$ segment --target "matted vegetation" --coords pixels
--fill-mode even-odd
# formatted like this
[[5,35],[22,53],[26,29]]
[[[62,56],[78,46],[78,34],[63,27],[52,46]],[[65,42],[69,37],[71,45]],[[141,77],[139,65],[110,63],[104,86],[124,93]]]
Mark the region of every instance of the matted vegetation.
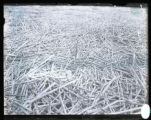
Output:
[[134,8],[98,7],[88,6],[17,6],[4,6],[4,14],[6,21],[4,32],[4,78],[5,114],[36,114],[40,115],[61,114],[140,114],[140,110],[143,104],[147,102],[147,97],[148,91],[147,80],[148,76],[147,71],[147,14],[146,9]]

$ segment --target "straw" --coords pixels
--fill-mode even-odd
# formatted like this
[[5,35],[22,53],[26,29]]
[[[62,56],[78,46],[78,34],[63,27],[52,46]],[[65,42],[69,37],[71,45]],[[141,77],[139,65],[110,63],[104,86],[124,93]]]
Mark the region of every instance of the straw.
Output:
[[[147,101],[148,89],[147,81],[148,77],[147,68],[148,63],[147,38],[147,15],[146,8],[142,8],[138,9],[134,8],[109,7],[91,6],[39,6],[4,6],[4,16],[6,20],[6,25],[9,29],[5,30],[4,37],[4,86],[5,108],[5,114],[14,115],[55,115],[59,114],[63,115],[100,114],[140,114],[141,106]],[[32,11],[29,9],[32,7]]]

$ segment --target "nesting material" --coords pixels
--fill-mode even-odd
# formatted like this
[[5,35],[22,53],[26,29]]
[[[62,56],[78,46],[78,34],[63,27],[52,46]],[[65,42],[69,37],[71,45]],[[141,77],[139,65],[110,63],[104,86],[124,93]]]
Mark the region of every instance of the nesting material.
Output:
[[22,114],[33,115],[72,114],[140,114],[140,111],[143,104],[148,102],[148,86],[147,81],[148,77],[147,68],[147,57],[148,53],[147,48],[147,8],[141,8],[107,7],[91,6],[4,6],[4,15],[6,22],[4,28],[4,88],[5,114],[13,115],[14,114],[18,115]]

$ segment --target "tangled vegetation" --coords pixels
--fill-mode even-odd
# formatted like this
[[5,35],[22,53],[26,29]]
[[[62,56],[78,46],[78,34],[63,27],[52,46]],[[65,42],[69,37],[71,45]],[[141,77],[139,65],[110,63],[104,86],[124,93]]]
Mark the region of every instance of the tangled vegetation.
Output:
[[148,87],[147,82],[148,77],[147,70],[147,48],[147,13],[145,8],[129,8],[86,6],[4,6],[4,15],[6,22],[4,32],[4,88],[5,114],[23,114],[32,115],[36,114],[40,115],[61,114],[140,114],[140,110],[143,104],[147,102]]

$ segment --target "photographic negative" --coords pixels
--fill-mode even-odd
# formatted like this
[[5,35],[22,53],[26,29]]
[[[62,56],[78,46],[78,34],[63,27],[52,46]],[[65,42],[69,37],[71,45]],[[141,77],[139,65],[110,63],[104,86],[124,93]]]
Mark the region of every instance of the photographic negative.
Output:
[[148,102],[148,83],[147,85],[148,77],[148,55],[147,32],[147,8],[120,7],[86,6],[66,6],[68,5],[56,6],[37,5],[29,6],[14,6],[4,5],[4,12],[5,21],[4,30],[4,109],[6,115],[54,115],[58,114],[65,115],[79,115],[86,114],[90,115],[97,114],[101,115],[118,114],[140,114],[142,105]]

